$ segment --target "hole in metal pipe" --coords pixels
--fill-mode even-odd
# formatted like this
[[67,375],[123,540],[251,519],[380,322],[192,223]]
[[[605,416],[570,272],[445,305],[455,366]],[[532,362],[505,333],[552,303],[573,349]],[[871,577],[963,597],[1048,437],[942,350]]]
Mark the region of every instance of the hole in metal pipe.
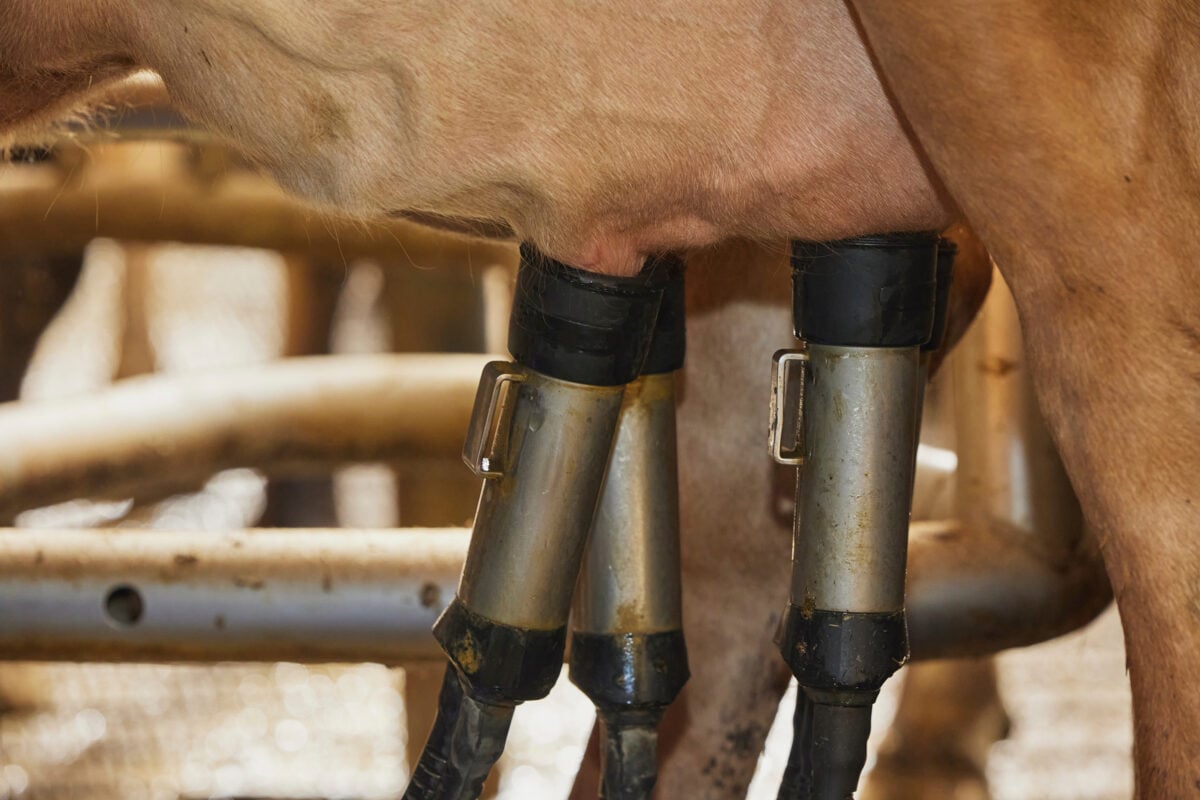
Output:
[[105,597],[104,608],[109,620],[119,627],[133,627],[138,623],[144,612],[144,601],[142,595],[135,587],[127,585],[121,585],[111,588]]

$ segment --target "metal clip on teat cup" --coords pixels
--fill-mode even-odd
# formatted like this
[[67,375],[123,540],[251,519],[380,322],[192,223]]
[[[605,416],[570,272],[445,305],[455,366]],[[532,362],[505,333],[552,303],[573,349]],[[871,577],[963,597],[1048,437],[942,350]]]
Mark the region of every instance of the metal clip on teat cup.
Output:
[[799,466],[790,600],[780,630],[780,650],[799,683],[792,750],[779,794],[780,800],[846,800],[853,797],[865,760],[871,710],[882,684],[909,658],[904,605],[906,554],[920,400],[924,390],[921,351],[934,329],[937,237],[925,233],[870,236],[827,243],[794,242],[792,254],[795,332],[805,345],[802,351],[777,354],[771,426],[772,453],[779,461]]
[[434,633],[448,658],[437,717],[404,797],[408,800],[474,800],[503,749],[515,704],[546,696],[561,671],[570,606],[620,414],[625,385],[637,377],[645,359],[662,296],[662,271],[653,263],[634,278],[615,278],[583,272],[547,259],[523,246],[508,339],[515,364],[488,364],[482,376],[464,456],[484,482],[457,596],[435,624]]
[[675,371],[684,365],[685,331],[682,264],[668,262],[668,278],[651,347],[639,379],[627,386],[614,446],[575,597],[570,654],[570,678],[595,704],[601,731],[602,779],[600,797],[604,800],[645,800],[650,798],[657,776],[657,725],[665,708],[677,697],[689,675],[682,629],[675,407]]

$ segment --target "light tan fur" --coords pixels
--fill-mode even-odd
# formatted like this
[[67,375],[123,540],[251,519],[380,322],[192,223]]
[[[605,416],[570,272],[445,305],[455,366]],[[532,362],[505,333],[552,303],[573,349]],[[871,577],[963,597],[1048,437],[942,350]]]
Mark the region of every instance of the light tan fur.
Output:
[[770,240],[799,234],[823,240],[867,229],[937,227],[950,219],[878,80],[841,0],[672,2],[638,5],[547,0],[462,1],[310,0],[8,0],[0,27],[0,128],[119,72],[143,65],[161,73],[176,104],[197,123],[225,134],[290,188],[363,215],[418,211],[502,221],[562,260],[605,272],[630,272],[649,251],[707,244],[736,235]]

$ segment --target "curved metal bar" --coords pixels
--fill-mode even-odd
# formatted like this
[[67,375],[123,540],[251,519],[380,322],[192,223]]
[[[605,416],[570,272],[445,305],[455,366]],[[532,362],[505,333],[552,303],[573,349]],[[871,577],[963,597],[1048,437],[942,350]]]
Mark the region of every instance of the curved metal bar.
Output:
[[956,449],[958,462],[955,520],[914,524],[911,531],[907,602],[910,643],[914,659],[981,655],[1044,641],[1069,632],[1089,622],[1107,606],[1112,596],[1096,542],[1084,528],[1082,515],[1034,399],[1014,303],[998,276],[978,319],[949,360],[954,392]]
[[217,471],[237,467],[254,467],[273,472],[309,469],[356,461],[386,461],[411,456],[456,456],[470,415],[474,388],[486,355],[377,355],[299,358],[231,370],[153,376],[123,381],[104,391],[68,400],[0,404],[0,516],[80,497],[122,498],[196,487]]

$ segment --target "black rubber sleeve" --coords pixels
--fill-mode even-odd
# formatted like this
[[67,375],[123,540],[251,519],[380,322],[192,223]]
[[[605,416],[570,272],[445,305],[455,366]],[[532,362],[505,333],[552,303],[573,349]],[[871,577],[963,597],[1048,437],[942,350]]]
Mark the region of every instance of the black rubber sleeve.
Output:
[[606,634],[573,632],[571,640],[570,665],[570,679],[597,707],[600,712],[666,708],[676,698],[690,676],[683,633],[679,630],[644,634]]
[[662,257],[662,263],[666,277],[662,298],[649,349],[642,370],[642,374],[661,374],[675,371],[683,367],[686,353],[686,329],[684,267],[682,260],[672,257]]
[[602,736],[600,800],[650,800],[657,780],[657,718],[653,721],[637,720],[630,722],[622,718],[626,715],[619,714],[600,714],[599,721]]
[[571,639],[570,678],[596,705],[602,733],[602,765],[601,800],[649,800],[657,779],[657,724],[667,706],[675,700],[689,676],[686,648],[682,630],[643,634],[609,634],[574,632]]
[[908,657],[907,629],[903,611],[892,613],[843,612],[818,609],[804,609],[789,603],[781,628],[780,651],[801,686],[829,692],[877,692],[886,680],[904,664]]
[[831,242],[793,241],[792,254],[794,318],[796,336],[816,344],[865,347],[906,347],[923,345],[929,340],[933,326],[937,241],[935,233],[923,232],[867,236]]
[[801,687],[797,692],[796,705],[793,721],[793,741],[777,800],[852,800],[866,760],[871,723],[872,705],[831,705],[817,702]]
[[548,694],[560,674],[565,649],[566,627],[550,630],[526,629],[505,625],[474,613],[456,597],[435,623],[433,631],[444,652],[460,672],[470,695],[479,701],[502,704],[509,704],[542,698]]
[[668,270],[664,259],[650,259],[636,277],[616,277],[582,271],[545,257],[529,245],[523,245],[509,329],[509,348],[516,362],[556,379],[598,386],[613,386],[628,383],[641,372],[654,330]]
[[936,270],[935,307],[932,332],[929,341],[923,346],[923,350],[929,352],[935,351],[942,346],[947,326],[949,301],[953,278],[953,268],[957,253],[957,246],[951,239],[941,238],[938,242]]

